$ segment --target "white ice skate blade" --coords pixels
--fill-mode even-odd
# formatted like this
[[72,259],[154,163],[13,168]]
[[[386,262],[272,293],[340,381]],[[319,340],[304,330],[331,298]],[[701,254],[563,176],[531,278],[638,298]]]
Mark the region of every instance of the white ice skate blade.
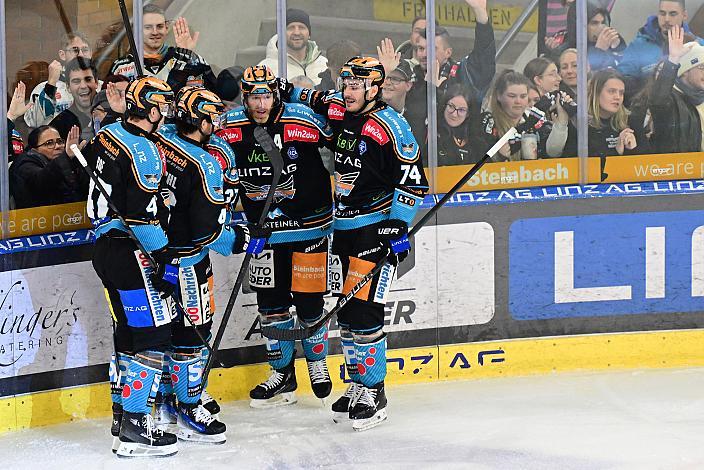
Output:
[[334,423],[338,423],[345,422],[349,421],[349,412],[332,412],[332,419]]
[[199,444],[211,444],[218,445],[226,443],[227,439],[224,433],[212,435],[203,434],[190,428],[179,425],[179,428],[176,434],[178,439]]
[[120,445],[116,453],[118,457],[126,458],[141,457],[166,457],[174,455],[178,452],[178,446],[174,444],[163,446],[151,446],[144,444],[128,442],[120,442]]
[[365,431],[369,429],[373,428],[377,426],[387,419],[387,413],[385,408],[376,412],[374,416],[366,419],[357,419],[353,420],[352,426],[355,431]]
[[283,406],[290,405],[297,403],[297,399],[294,392],[286,392],[275,396],[269,399],[264,400],[258,399],[251,399],[250,403],[250,407],[257,409],[265,409]]

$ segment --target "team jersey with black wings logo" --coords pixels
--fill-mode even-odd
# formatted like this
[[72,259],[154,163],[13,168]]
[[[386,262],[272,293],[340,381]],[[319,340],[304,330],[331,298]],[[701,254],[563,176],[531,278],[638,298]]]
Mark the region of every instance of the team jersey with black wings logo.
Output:
[[[324,165],[318,148],[325,144],[332,135],[324,117],[316,115],[307,106],[286,103],[273,110],[269,120],[264,126],[280,150],[284,162],[282,175],[275,189],[274,198],[269,210],[265,225],[273,231],[269,241],[270,245],[315,239],[331,233],[333,217],[333,204],[330,176]],[[242,107],[225,113],[221,131],[216,134],[229,144],[234,152],[241,200],[249,222],[256,222],[259,218],[272,182],[272,168],[267,155],[255,139],[253,132],[257,124],[250,120]]]
[[326,116],[334,132],[330,147],[335,153],[335,230],[349,230],[366,226],[391,218],[402,220],[409,224],[413,219],[428,188],[428,184],[419,155],[419,147],[406,120],[389,106],[379,100],[369,112],[354,114],[346,112],[342,93],[333,91],[324,92],[295,88],[290,97],[292,102],[303,103],[311,107],[315,112]]

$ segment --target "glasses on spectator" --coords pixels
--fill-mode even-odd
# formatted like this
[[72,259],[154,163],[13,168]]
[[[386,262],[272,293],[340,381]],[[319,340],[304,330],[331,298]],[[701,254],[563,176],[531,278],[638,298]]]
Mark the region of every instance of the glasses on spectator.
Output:
[[385,80],[394,85],[399,85],[399,84],[407,82],[408,81],[400,77],[391,76],[387,76]]
[[82,47],[78,47],[74,46],[75,47],[70,47],[66,49],[65,48],[65,52],[72,52],[77,55],[82,54],[80,53],[86,54],[90,54],[91,52],[91,48],[87,46]]
[[144,25],[144,29],[150,32],[155,32],[153,31],[161,32],[165,32],[167,28],[167,23],[161,23],[156,25],[152,24]]
[[48,140],[43,143],[37,145],[37,147],[45,147],[50,148],[60,146],[58,147],[65,145],[65,141],[63,139],[59,138],[57,139],[52,139]]
[[446,106],[450,114],[456,113],[459,116],[464,116],[468,113],[468,108],[464,107],[457,107],[453,104],[449,102]]
[[559,72],[556,70],[553,71],[548,73],[544,73],[540,76],[545,76],[549,77],[556,78],[559,76]]

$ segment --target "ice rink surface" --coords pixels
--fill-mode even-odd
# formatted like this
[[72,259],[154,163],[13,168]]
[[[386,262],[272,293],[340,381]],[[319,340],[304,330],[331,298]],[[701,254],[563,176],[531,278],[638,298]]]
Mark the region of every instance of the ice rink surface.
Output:
[[389,419],[379,427],[359,434],[346,424],[334,424],[320,402],[309,396],[300,397],[297,405],[267,410],[250,409],[247,402],[226,403],[220,417],[228,424],[228,442],[220,447],[180,443],[179,454],[168,459],[118,459],[110,453],[109,420],[85,421],[18,432],[0,437],[0,468],[5,469],[175,469],[184,470],[237,469],[308,469],[312,468],[453,469],[704,469],[704,369],[573,374],[397,386],[389,389]]

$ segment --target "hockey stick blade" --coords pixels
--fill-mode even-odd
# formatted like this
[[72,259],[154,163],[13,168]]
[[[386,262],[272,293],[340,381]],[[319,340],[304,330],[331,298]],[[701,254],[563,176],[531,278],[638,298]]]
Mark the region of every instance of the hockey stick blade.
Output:
[[[271,136],[263,127],[257,126],[254,130],[254,137],[268,156],[272,167],[272,181],[269,188],[263,209],[257,224],[260,228],[263,226],[269,213],[269,209],[274,199],[277,186],[283,170],[283,159]],[[202,383],[206,383],[214,360],[225,332],[226,327],[232,312],[241,287],[248,270],[249,265],[252,255],[248,253],[245,256],[237,276],[221,321],[212,346],[214,351],[209,358],[202,376]]]
[[[286,341],[292,341],[305,339],[314,335],[335,315],[382,269],[388,258],[388,254],[374,266],[372,270],[368,273],[345,295],[339,299],[338,304],[316,323],[304,328],[286,330],[268,326],[262,327],[262,335],[268,338]],[[417,233],[459,189],[477,173],[482,166],[498,152],[516,133],[515,128],[511,128],[484,156],[481,160],[476,163],[413,227],[408,233],[409,238]]]
[[[152,267],[156,267],[156,263],[150,253],[145,248],[132,229],[127,223],[115,205],[110,196],[100,181],[90,167],[80,149],[77,145],[73,144],[70,148],[78,161],[105,199],[109,207],[114,213],[126,229],[129,237],[136,245],[140,252],[145,256]],[[176,305],[183,313],[188,322],[193,329],[205,348],[207,348],[212,356],[213,350],[207,341],[196,327],[191,318],[185,314],[185,310],[178,299],[176,298],[175,293],[171,293],[171,298]]]

